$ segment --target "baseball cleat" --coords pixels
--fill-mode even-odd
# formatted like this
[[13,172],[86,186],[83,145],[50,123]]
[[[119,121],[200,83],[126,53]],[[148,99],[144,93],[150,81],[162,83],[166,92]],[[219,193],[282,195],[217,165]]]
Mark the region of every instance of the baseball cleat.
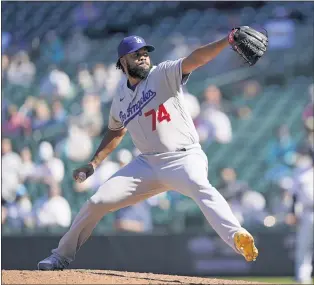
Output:
[[65,259],[54,253],[50,256],[43,260],[38,263],[38,270],[51,271],[58,270],[62,270],[67,268],[69,264]]
[[237,250],[245,257],[246,261],[250,262],[251,261],[255,261],[258,255],[258,250],[255,245],[253,236],[245,230],[241,230],[241,231],[236,232],[234,236],[234,242]]

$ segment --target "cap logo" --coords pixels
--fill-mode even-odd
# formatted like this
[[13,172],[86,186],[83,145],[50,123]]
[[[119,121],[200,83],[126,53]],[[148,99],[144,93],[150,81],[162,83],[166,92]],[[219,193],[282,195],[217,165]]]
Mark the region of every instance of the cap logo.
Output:
[[137,43],[142,43],[143,42],[142,39],[141,39],[138,37],[134,37]]

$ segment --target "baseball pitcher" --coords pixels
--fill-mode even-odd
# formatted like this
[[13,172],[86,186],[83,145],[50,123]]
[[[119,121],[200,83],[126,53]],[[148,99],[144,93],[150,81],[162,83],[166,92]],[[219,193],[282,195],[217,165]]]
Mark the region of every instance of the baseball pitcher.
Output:
[[107,180],[89,200],[85,203],[76,217],[67,233],[62,237],[57,248],[52,250],[52,255],[38,263],[38,270],[61,270],[66,268],[75,258],[76,253],[89,237],[95,227],[102,217],[108,213],[141,201],[159,193],[173,189],[193,199],[200,208],[209,223],[223,240],[238,253],[243,255],[247,261],[254,261],[258,255],[258,251],[255,246],[253,237],[238,222],[224,198],[208,181],[208,160],[199,143],[199,139],[185,103],[182,87],[188,80],[191,73],[198,68],[208,63],[229,45],[251,65],[255,64],[266,50],[268,40],[266,36],[246,26],[231,30],[229,35],[220,40],[201,47],[193,51],[189,56],[173,61],[165,61],[156,66],[152,64],[149,54],[156,48],[146,44],[143,38],[136,36],[130,36],[123,39],[118,46],[118,56],[117,67],[125,74],[125,78],[119,86],[111,106],[108,129],[98,149],[89,164],[76,169],[73,173],[73,178],[77,181],[81,182],[88,178],[108,155],[116,148],[128,130],[136,147],[140,150],[141,154]]

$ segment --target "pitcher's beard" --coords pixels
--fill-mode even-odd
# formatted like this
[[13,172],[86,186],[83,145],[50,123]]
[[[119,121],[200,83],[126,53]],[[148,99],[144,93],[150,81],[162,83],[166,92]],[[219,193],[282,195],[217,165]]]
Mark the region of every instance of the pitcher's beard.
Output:
[[133,77],[131,78],[136,78],[143,79],[147,78],[148,75],[153,66],[152,62],[147,70],[140,66],[131,67],[128,62],[127,64],[127,68],[129,76]]

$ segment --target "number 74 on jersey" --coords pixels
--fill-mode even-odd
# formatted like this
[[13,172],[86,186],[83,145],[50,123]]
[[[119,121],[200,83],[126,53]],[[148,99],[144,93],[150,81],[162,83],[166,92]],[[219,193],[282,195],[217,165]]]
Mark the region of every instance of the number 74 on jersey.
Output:
[[156,130],[157,120],[159,124],[160,123],[165,120],[170,123],[171,119],[170,115],[167,111],[164,105],[162,104],[160,105],[159,106],[157,111],[156,111],[153,109],[149,110],[148,112],[144,113],[145,117],[153,116],[152,117],[152,131],[154,131]]

